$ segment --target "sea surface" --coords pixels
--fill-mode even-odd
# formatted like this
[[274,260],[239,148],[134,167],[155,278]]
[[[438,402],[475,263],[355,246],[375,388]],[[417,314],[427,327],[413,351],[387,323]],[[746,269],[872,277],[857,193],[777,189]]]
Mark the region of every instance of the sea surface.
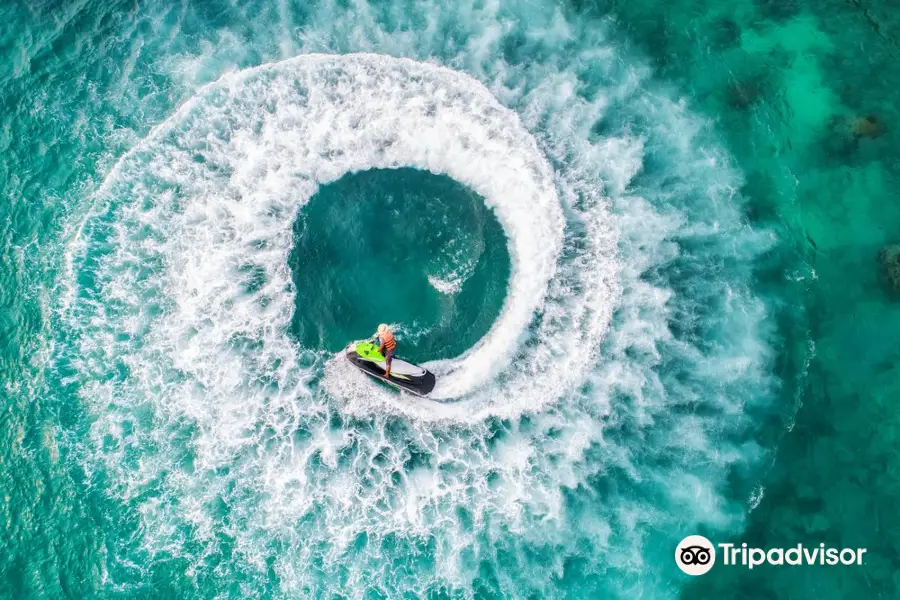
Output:
[[[319,598],[323,599],[896,598],[900,593],[900,361],[900,266],[893,281],[881,255],[900,241],[900,14],[892,0],[591,1],[501,0],[75,2],[6,0],[0,14],[0,598]],[[863,566],[720,568],[695,579],[677,570],[672,551],[689,534],[765,548],[802,544],[868,548]],[[354,370],[340,355],[348,341],[369,337],[381,321],[395,328],[400,355],[435,370],[440,382],[428,400],[399,394]]]

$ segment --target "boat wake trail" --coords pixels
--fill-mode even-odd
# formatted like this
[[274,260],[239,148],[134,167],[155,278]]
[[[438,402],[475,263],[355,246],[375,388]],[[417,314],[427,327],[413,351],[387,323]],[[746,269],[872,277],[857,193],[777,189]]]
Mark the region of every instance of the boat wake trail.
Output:
[[[584,44],[567,59],[518,62],[510,40],[484,33],[487,55],[504,57],[492,68],[471,45],[438,67],[425,47],[411,59],[371,53],[308,54],[229,74],[205,86],[123,157],[105,180],[70,250],[70,296],[62,314],[67,338],[56,358],[71,371],[92,420],[85,469],[106,471],[111,494],[136,515],[141,530],[129,543],[151,563],[164,557],[184,559],[192,577],[240,578],[248,596],[274,590],[277,595],[368,597],[451,593],[559,597],[558,578],[573,578],[583,595],[666,597],[671,540],[700,526],[728,528],[739,524],[745,507],[725,491],[728,474],[757,460],[746,406],[770,401],[764,306],[748,292],[752,260],[770,241],[743,226],[735,192],[740,182],[700,125],[663,94],[646,94],[647,72],[619,66],[600,34],[583,29],[566,34]],[[439,377],[429,400],[395,394],[357,372],[342,357],[301,345],[289,332],[294,309],[309,290],[295,288],[289,267],[294,223],[319,188],[355,171],[410,167],[452,177],[482,197],[505,231],[512,268],[503,309],[485,336],[458,357],[424,364]],[[557,14],[547,23],[547,49],[566,25]]]

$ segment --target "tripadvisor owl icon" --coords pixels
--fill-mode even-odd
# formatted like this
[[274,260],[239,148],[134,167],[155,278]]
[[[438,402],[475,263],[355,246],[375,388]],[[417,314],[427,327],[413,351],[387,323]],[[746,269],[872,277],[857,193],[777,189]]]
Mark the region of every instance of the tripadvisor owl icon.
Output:
[[675,549],[675,561],[679,568],[688,575],[696,576],[705,574],[712,568],[715,563],[715,547],[707,538],[697,535],[690,535],[682,540]]

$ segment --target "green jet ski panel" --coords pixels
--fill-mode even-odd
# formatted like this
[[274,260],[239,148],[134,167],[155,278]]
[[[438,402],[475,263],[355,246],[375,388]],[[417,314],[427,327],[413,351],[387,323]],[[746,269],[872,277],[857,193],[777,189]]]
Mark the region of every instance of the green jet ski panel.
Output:
[[361,342],[356,345],[356,352],[362,359],[377,363],[384,362],[386,358],[380,353],[376,344],[367,342]]

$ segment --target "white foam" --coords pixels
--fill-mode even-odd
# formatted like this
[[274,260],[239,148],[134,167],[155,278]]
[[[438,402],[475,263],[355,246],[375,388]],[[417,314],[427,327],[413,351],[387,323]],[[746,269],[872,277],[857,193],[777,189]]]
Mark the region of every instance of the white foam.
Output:
[[[216,573],[257,572],[264,587],[273,568],[284,595],[364,595],[371,580],[392,595],[458,588],[471,595],[478,560],[491,562],[504,595],[554,596],[547,574],[574,555],[592,567],[630,572],[663,567],[642,563],[646,537],[685,523],[727,524],[734,515],[719,493],[727,466],[741,458],[709,437],[710,419],[670,416],[670,404],[683,400],[658,371],[671,344],[688,360],[703,356],[669,332],[671,291],[643,280],[644,273],[679,256],[669,237],[692,232],[681,208],[663,209],[625,191],[642,164],[645,140],[627,135],[591,140],[591,127],[604,118],[610,102],[642,92],[646,72],[638,71],[608,92],[583,99],[575,70],[581,60],[602,71],[620,59],[592,28],[576,31],[557,12],[526,21],[553,43],[579,36],[582,51],[519,67],[498,59],[507,9],[490,2],[460,9],[481,31],[445,63],[463,66],[486,82],[431,64],[375,55],[307,56],[235,74],[203,89],[116,165],[99,194],[96,214],[85,226],[74,272],[95,276],[99,291],[74,294],[67,320],[78,342],[74,364],[84,382],[82,393],[92,415],[91,438],[117,497],[140,506],[142,548],[199,563],[226,535],[234,555]],[[438,402],[385,392],[342,359],[298,346],[286,333],[296,298],[287,267],[293,219],[318,186],[354,169],[410,166],[446,173],[479,193],[494,210],[509,239],[513,270],[502,316],[484,339],[461,357],[429,365],[442,375]],[[306,28],[295,42],[304,48],[336,46],[435,56],[446,38],[446,27],[458,25],[434,6],[426,7],[425,32],[381,31],[372,6],[356,2],[348,12],[327,4],[318,16],[327,26]],[[591,488],[609,466],[614,480],[642,490],[654,502]],[[496,556],[501,548],[512,556],[553,549],[553,564],[504,566]],[[690,120],[681,116],[662,126],[681,141],[679,159],[693,158]],[[178,63],[187,80],[206,80],[206,60],[196,69],[189,57]],[[637,447],[610,434],[608,428],[626,421]],[[656,95],[646,111],[679,111]],[[734,413],[745,398],[711,399]],[[433,554],[434,566],[413,566],[409,557]],[[250,272],[264,275],[261,289],[248,290]],[[730,380],[761,360],[732,365]],[[724,210],[723,230],[733,231],[738,218]],[[666,483],[669,463],[684,474]],[[763,347],[750,343],[741,347],[763,354]],[[577,509],[586,494],[591,510]],[[394,569],[390,558],[409,561]]]

